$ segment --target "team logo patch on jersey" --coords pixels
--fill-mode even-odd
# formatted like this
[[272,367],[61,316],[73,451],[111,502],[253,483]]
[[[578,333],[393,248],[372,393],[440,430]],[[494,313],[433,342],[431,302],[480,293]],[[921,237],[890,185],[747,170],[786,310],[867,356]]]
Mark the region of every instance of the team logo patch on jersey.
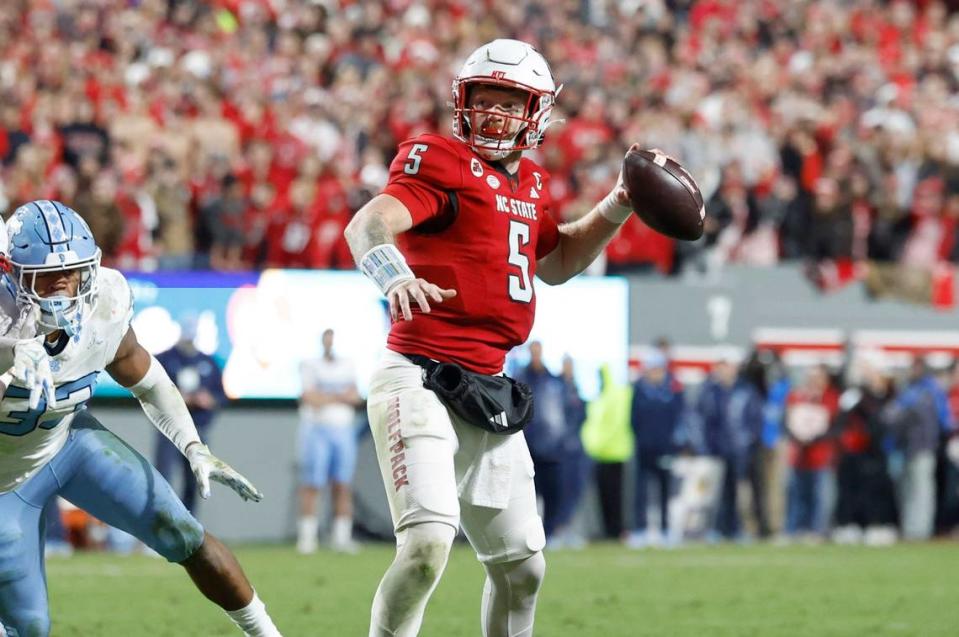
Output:
[[500,180],[494,175],[489,175],[486,180],[487,184],[494,189],[498,189],[500,186]]
[[476,157],[471,159],[471,164],[470,166],[472,174],[477,177],[482,177],[484,173],[483,167],[481,163]]
[[539,199],[540,197],[535,187],[531,187],[530,193],[529,196],[531,199]]

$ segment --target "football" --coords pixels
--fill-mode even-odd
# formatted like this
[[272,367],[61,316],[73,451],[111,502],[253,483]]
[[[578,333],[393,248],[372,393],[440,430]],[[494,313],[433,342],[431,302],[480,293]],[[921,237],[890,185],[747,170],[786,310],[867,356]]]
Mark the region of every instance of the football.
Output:
[[703,196],[692,177],[678,162],[661,152],[652,150],[641,150],[627,152],[623,164],[623,183],[629,193],[634,212],[650,227],[660,233],[672,238],[689,241],[702,237],[705,212]]

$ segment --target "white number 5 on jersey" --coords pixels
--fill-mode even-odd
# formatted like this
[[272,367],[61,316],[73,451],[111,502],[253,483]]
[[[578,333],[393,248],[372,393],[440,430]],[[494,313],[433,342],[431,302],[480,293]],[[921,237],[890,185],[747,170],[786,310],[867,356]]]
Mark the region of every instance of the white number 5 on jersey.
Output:
[[425,144],[413,144],[407,156],[407,161],[404,165],[404,173],[411,175],[416,175],[419,171],[420,165],[422,158],[420,154],[428,150],[428,146]]
[[509,233],[509,252],[508,263],[518,268],[521,276],[508,275],[509,296],[514,301],[528,303],[533,299],[533,287],[530,279],[529,268],[530,263],[529,257],[519,249],[523,246],[528,245],[530,241],[530,227],[526,224],[516,220],[510,220]]

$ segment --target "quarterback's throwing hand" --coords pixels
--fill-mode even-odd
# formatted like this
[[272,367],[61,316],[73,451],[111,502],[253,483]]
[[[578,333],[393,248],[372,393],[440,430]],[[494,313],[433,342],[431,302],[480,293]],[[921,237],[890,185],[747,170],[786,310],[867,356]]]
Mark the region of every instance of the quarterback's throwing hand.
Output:
[[45,395],[48,410],[56,407],[55,392],[55,386],[49,362],[49,357],[42,343],[43,336],[33,339],[19,341],[14,347],[14,356],[13,375],[23,381],[25,387],[29,392],[29,406],[31,410],[37,409],[40,403],[41,395]]
[[[628,191],[624,184],[622,169],[621,168],[616,183],[611,192],[617,205],[631,207],[632,205]],[[627,153],[641,150],[640,144],[634,143],[628,148]]]
[[428,299],[438,303],[456,296],[457,292],[452,289],[444,289],[421,278],[417,278],[399,282],[390,289],[387,295],[390,313],[392,320],[396,321],[401,313],[404,320],[413,320],[410,303],[411,299],[415,301],[423,313],[429,313],[431,310]]
[[197,480],[201,496],[205,499],[210,497],[211,489],[210,484],[211,480],[218,482],[232,489],[243,499],[258,502],[262,500],[262,494],[244,477],[226,463],[214,456],[206,445],[194,442],[187,447],[185,455]]

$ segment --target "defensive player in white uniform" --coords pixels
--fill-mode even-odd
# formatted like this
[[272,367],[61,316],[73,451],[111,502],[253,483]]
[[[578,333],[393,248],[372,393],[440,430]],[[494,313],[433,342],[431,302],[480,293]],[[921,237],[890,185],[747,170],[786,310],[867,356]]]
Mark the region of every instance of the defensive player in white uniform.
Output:
[[130,323],[133,308],[131,289],[120,272],[99,267],[100,252],[87,225],[75,211],[58,202],[41,200],[18,207],[8,222],[8,259],[12,271],[0,292],[0,307],[6,315],[7,339],[0,342],[0,367],[3,396],[0,402],[0,624],[7,637],[45,637],[50,631],[43,556],[42,510],[51,497],[61,496],[105,522],[134,535],[166,559],[181,564],[204,595],[223,608],[246,635],[269,636],[280,635],[231,552],[191,516],[159,473],[137,452],[97,422],[85,409],[102,369],[137,396],[149,420],[173,442],[189,460],[204,497],[209,497],[211,479],[225,484],[247,500],[259,501],[262,495],[242,476],[212,454],[200,441],[181,395],[159,364],[138,342]]

